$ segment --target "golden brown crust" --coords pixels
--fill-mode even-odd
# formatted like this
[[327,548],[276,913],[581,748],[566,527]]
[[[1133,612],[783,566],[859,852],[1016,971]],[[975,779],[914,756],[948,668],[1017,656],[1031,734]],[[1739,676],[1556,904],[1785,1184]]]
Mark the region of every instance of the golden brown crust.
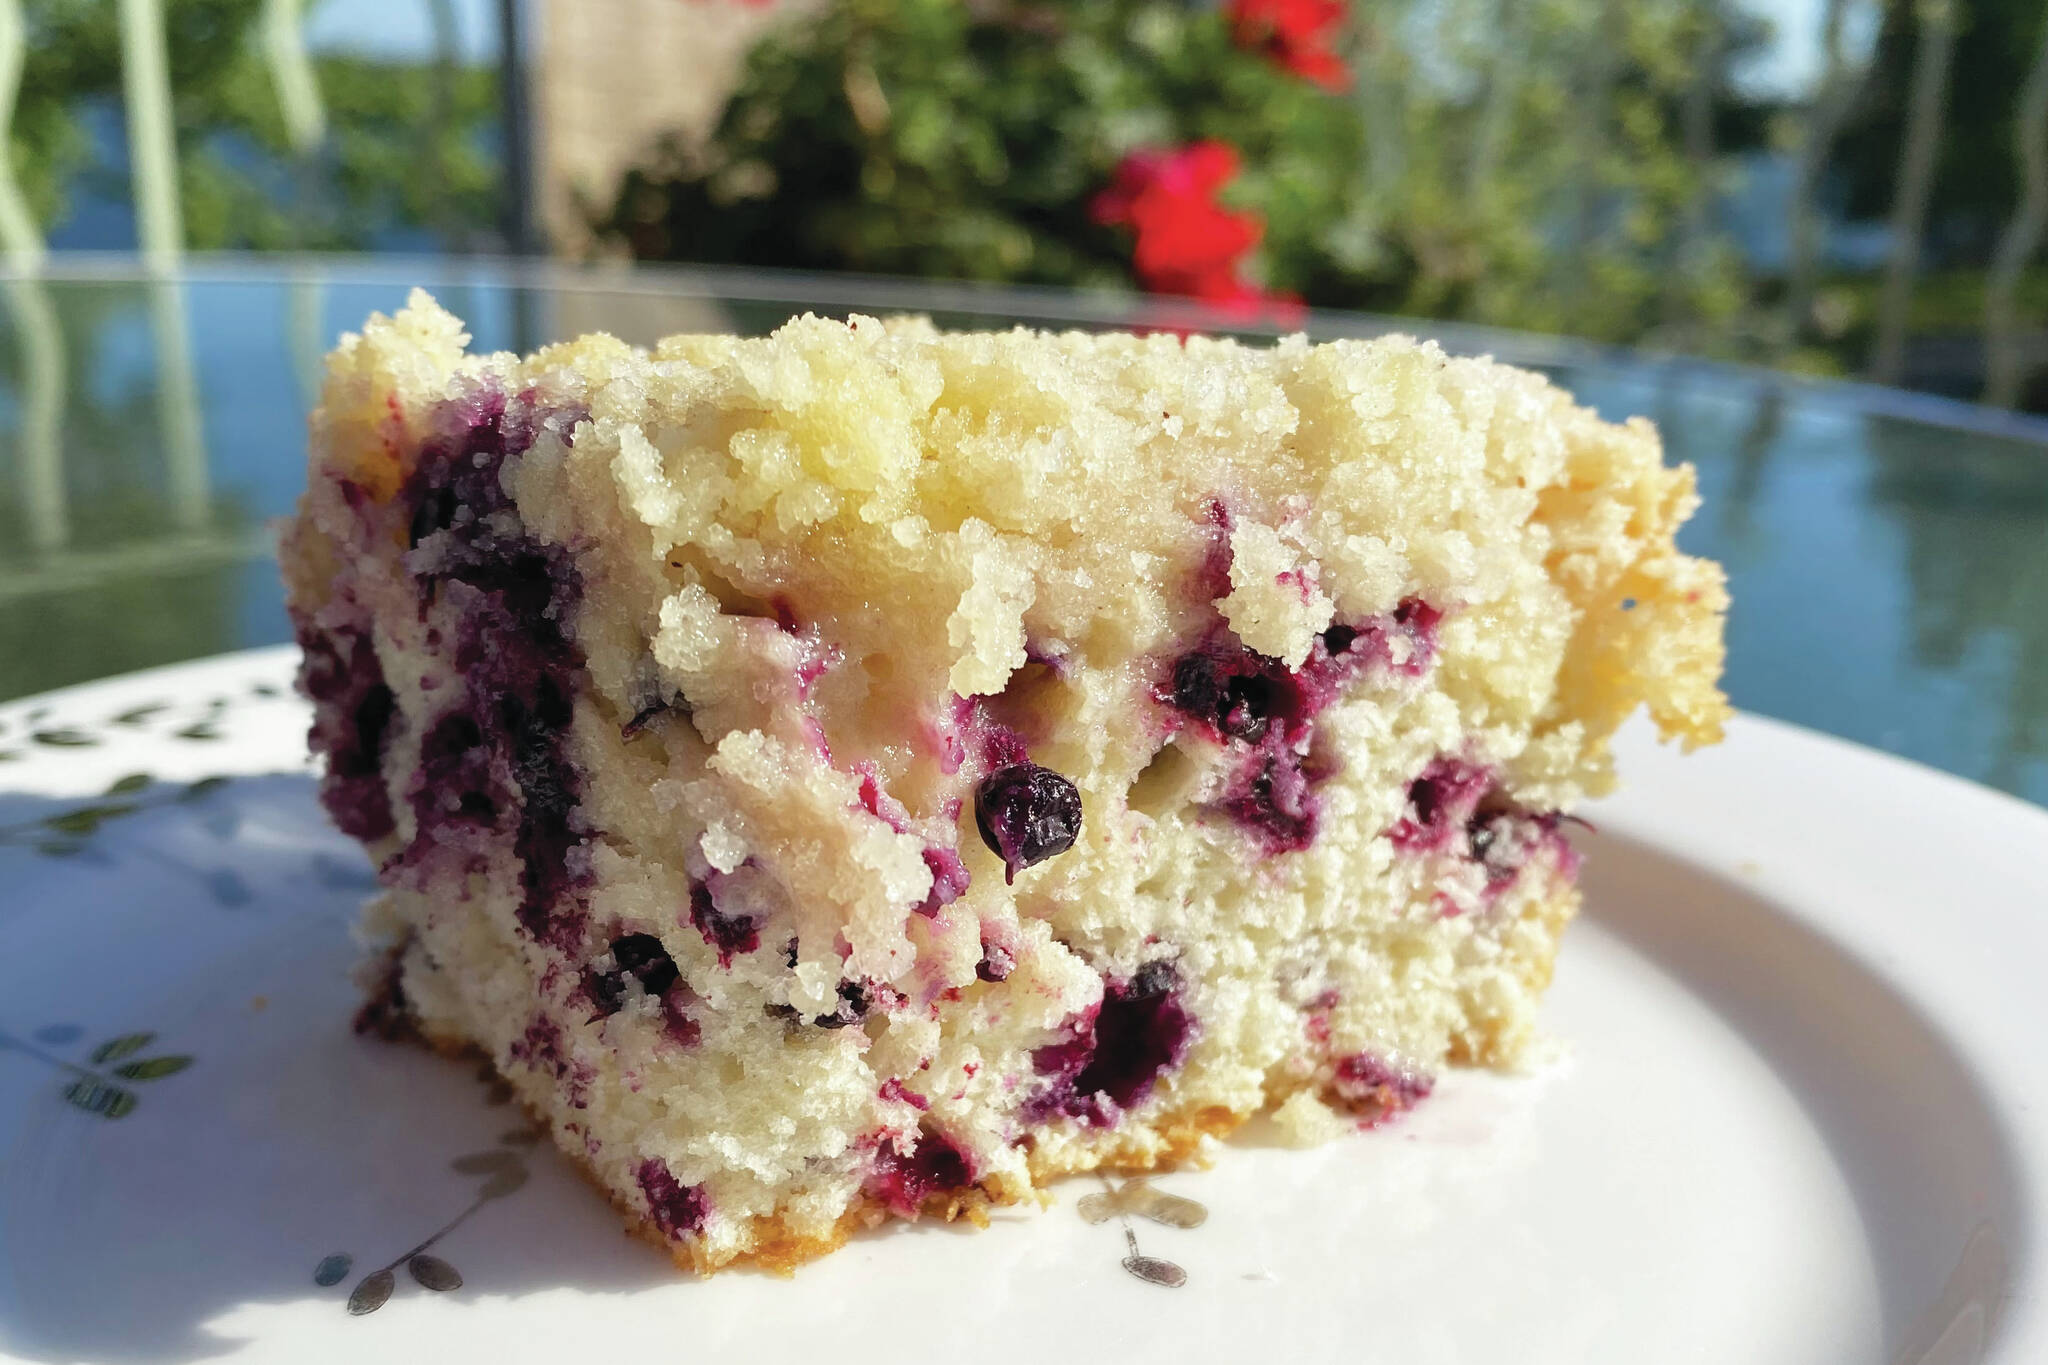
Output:
[[1255,1111],[1236,1112],[1224,1106],[1210,1105],[1184,1110],[1169,1110],[1139,1130],[1121,1136],[1116,1140],[1083,1152],[1067,1152],[1057,1162],[1034,1148],[1027,1163],[1034,1182],[1049,1182],[1067,1176],[1099,1170],[1130,1174],[1171,1170],[1200,1156],[1207,1142],[1227,1136],[1252,1117]]

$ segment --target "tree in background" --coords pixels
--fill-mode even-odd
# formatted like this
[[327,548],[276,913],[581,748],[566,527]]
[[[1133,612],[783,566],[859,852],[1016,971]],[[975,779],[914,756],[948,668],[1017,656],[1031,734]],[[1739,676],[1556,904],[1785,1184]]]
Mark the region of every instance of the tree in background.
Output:
[[[1914,254],[1913,271],[1896,255],[1892,280],[1876,307],[1866,312],[1846,341],[1868,349],[1873,376],[1915,380],[1908,338],[1930,332],[1967,336],[1998,306],[1987,292],[1999,279],[1987,269],[2024,196],[2025,155],[2014,155],[2022,137],[2029,65],[2048,36],[2048,7],[2035,0],[1952,0],[1935,15],[1913,0],[1894,0],[1884,11],[1868,75],[1826,169],[1845,217],[1863,221],[1908,208],[1915,196],[1905,178],[1916,111],[1939,109],[1938,133],[1925,162],[1925,221],[1919,241],[1893,244]],[[2024,257],[2008,266],[2011,331],[1984,352],[1988,381],[2002,346],[2010,356],[2025,315],[2037,336],[2042,328],[2043,279],[2024,274]],[[1935,102],[1930,96],[1934,72],[1944,64],[1959,73]],[[2010,393],[2022,394],[2024,379],[2012,381]],[[1944,63],[1938,44],[1951,48]]]
[[1905,113],[1905,124],[1890,219],[1892,239],[1878,311],[1877,330],[1870,366],[1872,377],[1883,383],[1897,383],[1903,365],[1907,314],[1919,268],[1928,207],[1947,105],[1957,23],[1956,0],[1914,0],[1917,40]]
[[2020,202],[1995,248],[1986,287],[1986,336],[1987,370],[1985,402],[2010,407],[2019,402],[2024,374],[2019,348],[2016,293],[2026,262],[2038,252],[2048,221],[2048,24],[2044,24],[2032,67],[2022,87],[2014,136],[2015,156],[2022,178]]
[[1860,96],[1873,64],[1853,65],[1847,51],[1847,25],[1850,0],[1825,0],[1821,36],[1822,70],[1811,100],[1800,121],[1794,178],[1789,207],[1788,258],[1781,341],[1784,346],[1798,346],[1810,329],[1820,262],[1822,223],[1817,200],[1833,148]]
[[[1946,91],[1933,175],[1939,190],[1929,228],[1929,248],[1938,257],[1983,260],[2017,197],[2018,177],[2011,153],[2018,95],[2048,16],[2048,6],[2037,0],[1949,0],[1953,69],[1960,75]],[[1841,215],[1851,220],[1876,221],[1890,213],[1909,121],[1914,74],[1924,36],[1919,0],[1886,0],[1864,88],[1835,145],[1828,172],[1839,190]]]

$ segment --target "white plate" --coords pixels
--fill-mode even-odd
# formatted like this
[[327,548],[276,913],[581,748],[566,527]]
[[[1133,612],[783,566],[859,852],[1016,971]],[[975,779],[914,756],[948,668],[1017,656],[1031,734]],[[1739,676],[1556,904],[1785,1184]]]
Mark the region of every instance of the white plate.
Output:
[[[2048,813],[1947,777],[1777,724],[1743,718],[1724,747],[1683,761],[1631,729],[1621,747],[1628,792],[1590,814],[1587,918],[1572,931],[1547,1011],[1559,1055],[1529,1078],[1457,1074],[1406,1120],[1310,1153],[1237,1140],[1214,1166],[1161,1180],[1212,1211],[1199,1231],[1138,1224],[1143,1251],[1185,1267],[1186,1288],[1162,1289],[1125,1274],[1123,1228],[1082,1222],[1071,1184],[1047,1212],[1005,1211],[985,1234],[926,1224],[865,1237],[789,1281],[738,1271],[702,1283],[680,1277],[549,1151],[504,1143],[521,1125],[463,1065],[351,1035],[350,920],[371,879],[359,851],[327,827],[314,803],[289,650],[266,650],[132,676],[0,708],[0,1354],[20,1360],[491,1360],[972,1358],[978,1360],[1529,1362],[2039,1362],[2048,1359],[2048,1304],[2038,1246],[2048,1117]],[[433,1248],[465,1283],[437,1294],[407,1278],[375,1314],[348,1314],[350,1286],[474,1206]],[[134,1107],[114,1118],[73,1102],[81,1071],[118,1083]],[[494,1170],[528,1171],[523,1187],[477,1203]],[[313,1282],[329,1255],[353,1258],[335,1285]]]

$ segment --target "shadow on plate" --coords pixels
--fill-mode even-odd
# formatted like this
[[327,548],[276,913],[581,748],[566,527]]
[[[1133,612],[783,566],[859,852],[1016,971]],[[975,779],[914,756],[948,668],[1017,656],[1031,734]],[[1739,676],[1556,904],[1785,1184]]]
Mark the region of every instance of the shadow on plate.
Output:
[[[1618,835],[1586,837],[1586,913],[1685,984],[1742,1035],[1782,1078],[1831,1148],[1856,1201],[1883,1291],[1888,1356],[1897,1365],[1959,1365],[1980,1360],[1995,1334],[2024,1204],[2013,1152],[1967,1062],[1918,1009],[1843,948],[1814,932],[1751,888]],[[1700,1123],[1714,1123],[1713,1095],[1700,1095]],[[1910,971],[1910,964],[1886,964],[1891,972]]]
[[475,1065],[352,1034],[357,950],[347,929],[373,882],[359,849],[326,826],[305,776],[237,777],[187,798],[138,792],[117,815],[78,818],[91,803],[0,792],[0,825],[34,834],[0,846],[0,917],[12,958],[0,1020],[0,1354],[39,1360],[170,1361],[226,1354],[262,1333],[268,1314],[330,1314],[334,1333],[362,1328],[345,1309],[352,1287],[453,1221],[431,1250],[465,1285],[436,1293],[397,1266],[394,1295],[442,1297],[448,1305],[568,1287],[611,1294],[686,1283],[656,1250],[624,1236],[620,1221]]

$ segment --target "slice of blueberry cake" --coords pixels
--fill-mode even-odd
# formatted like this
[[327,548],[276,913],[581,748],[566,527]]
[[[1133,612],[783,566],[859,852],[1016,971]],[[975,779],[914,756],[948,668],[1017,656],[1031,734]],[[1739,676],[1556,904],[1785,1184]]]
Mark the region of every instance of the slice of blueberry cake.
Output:
[[1414,1104],[1446,1063],[1514,1064],[1576,898],[1567,811],[1611,785],[1608,737],[1638,705],[1688,746],[1718,735],[1723,575],[1672,544],[1695,500],[1691,470],[1665,468],[1647,424],[1605,425],[1537,376],[1401,339],[1256,347],[1167,336],[940,333],[922,321],[796,319],[767,339],[677,336],[648,353],[598,335],[521,357],[468,355],[458,321],[421,295],[337,349],[313,424],[311,483],[283,550],[329,811],[381,869],[366,931],[381,947],[361,1025],[481,1050],[638,1228],[702,1271],[743,1259],[784,1268],[891,1216],[980,1214],[1070,1171],[1171,1164],[1263,1110],[1305,1142]]

